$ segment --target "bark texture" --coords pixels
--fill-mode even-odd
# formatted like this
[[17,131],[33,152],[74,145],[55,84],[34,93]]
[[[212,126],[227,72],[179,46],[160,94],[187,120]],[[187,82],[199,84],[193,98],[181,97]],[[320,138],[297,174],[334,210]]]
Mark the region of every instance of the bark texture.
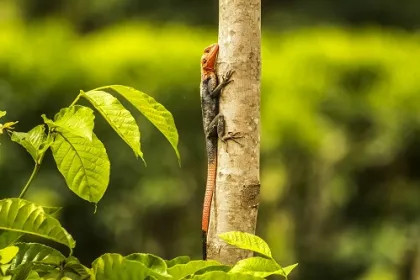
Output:
[[220,101],[220,112],[225,116],[227,132],[240,132],[244,137],[239,140],[242,146],[231,141],[227,145],[219,141],[218,163],[216,189],[213,200],[208,242],[208,257],[219,261],[225,264],[234,264],[239,260],[252,256],[251,252],[233,248],[222,241],[216,236],[220,233],[231,231],[240,231],[255,233],[259,201],[260,183],[259,171],[260,147],[260,85],[261,63],[261,0],[219,0],[219,38],[218,42],[220,46],[217,70],[220,77],[229,70],[234,70],[233,81],[223,90]]

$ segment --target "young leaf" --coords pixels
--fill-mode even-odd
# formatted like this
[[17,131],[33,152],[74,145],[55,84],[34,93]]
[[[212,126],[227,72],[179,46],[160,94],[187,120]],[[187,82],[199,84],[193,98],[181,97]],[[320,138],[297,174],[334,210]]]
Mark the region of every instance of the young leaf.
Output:
[[110,163],[105,148],[100,140],[92,133],[92,141],[69,133],[62,133],[56,135],[55,139],[51,147],[52,152],[58,168],[61,173],[64,177],[69,188],[80,197],[90,202],[98,203],[106,191],[109,182],[110,172]]
[[90,91],[86,93],[82,91],[82,96],[89,100],[89,101],[100,113],[111,126],[120,137],[128,144],[137,156],[140,156],[143,160],[143,154],[140,147],[140,132],[136,122],[134,118],[129,111],[125,109],[123,105],[114,97],[110,94],[106,92],[102,91]]
[[123,96],[126,99],[133,105],[165,136],[172,146],[177,156],[179,163],[180,161],[180,155],[177,147],[178,145],[178,134],[172,114],[162,105],[150,96],[144,93],[133,88],[119,85],[113,85],[98,88],[93,90],[94,91],[103,90],[107,91],[111,90],[116,92]]
[[214,271],[212,272],[206,273],[201,275],[197,275],[191,278],[191,279],[198,280],[211,280],[215,279],[220,280],[239,280],[237,279],[246,280],[262,280],[263,278],[258,277],[250,275],[242,274],[234,274],[228,273],[221,271]]
[[216,261],[208,261],[199,260],[195,261],[191,261],[185,264],[178,264],[168,268],[168,272],[173,278],[174,279],[181,279],[190,275],[192,275],[196,272],[204,268],[211,266],[220,266],[220,263]]
[[11,140],[19,144],[25,148],[32,157],[35,163],[39,163],[42,158],[42,155],[48,147],[50,143],[47,143],[47,137],[45,133],[45,125],[38,125],[27,133],[19,132],[13,132],[12,135]]
[[26,200],[14,198],[0,200],[0,229],[23,233],[31,234],[55,241],[64,245],[70,248],[70,252],[74,248],[75,242],[71,236],[61,225],[55,218],[45,213],[42,207]]
[[219,233],[219,237],[227,243],[242,249],[250,250],[261,254],[270,258],[272,258],[271,250],[265,241],[259,237],[255,235],[243,232],[235,231],[233,232],[228,232],[220,234]]
[[0,250],[0,264],[2,264],[3,265],[8,263],[15,257],[19,250],[19,248],[15,246],[10,246]]
[[[299,264],[297,263],[292,265],[291,265],[283,268],[282,270],[275,274],[277,274],[281,275],[285,276],[288,276],[293,269]],[[282,274],[280,273],[284,273]],[[284,275],[283,274],[286,274]]]
[[44,115],[41,116],[46,124],[51,128],[53,128],[57,131],[63,133],[76,135],[87,139],[92,141],[93,130],[94,126],[94,117],[93,110],[87,107],[82,106],[78,105],[75,105],[70,107],[61,109],[59,113],[56,114],[53,121],[49,119]]
[[6,111],[1,111],[0,109],[0,118],[1,118],[6,115]]
[[4,124],[1,124],[0,122],[0,135],[4,133],[4,130],[8,130],[9,132],[15,129],[14,128],[13,126],[19,122],[17,121],[15,122],[8,122]]
[[167,265],[168,268],[173,266],[177,264],[185,264],[189,262],[190,261],[190,257],[188,256],[180,256],[173,259],[165,261]]
[[95,280],[122,280],[145,279],[150,275],[150,278],[155,277],[152,271],[147,268],[143,263],[129,260],[118,254],[104,254],[93,262],[92,266],[92,270]]
[[[238,273],[249,274],[255,276],[264,278],[274,274],[279,274],[275,272],[281,271],[281,268],[274,260],[261,257],[253,257],[242,260],[235,264],[235,266],[228,273]],[[283,271],[281,275],[285,276]]]
[[39,264],[44,264],[51,265],[57,267],[59,266],[61,262],[65,260],[65,256],[62,253],[55,249],[42,244],[36,243],[16,243],[15,246],[19,247],[19,251],[15,258],[12,262],[11,270],[15,270],[22,265],[27,263],[31,263],[35,262]]

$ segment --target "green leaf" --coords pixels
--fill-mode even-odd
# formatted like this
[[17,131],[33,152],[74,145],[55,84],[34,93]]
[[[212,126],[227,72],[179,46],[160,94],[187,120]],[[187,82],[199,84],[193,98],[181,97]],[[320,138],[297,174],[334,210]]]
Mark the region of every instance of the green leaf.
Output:
[[25,279],[28,280],[45,280],[41,278],[38,274],[38,273],[32,270],[32,272],[31,270],[27,278]]
[[192,275],[196,272],[204,268],[211,266],[220,266],[220,263],[216,261],[208,261],[198,260],[196,261],[191,261],[185,264],[178,264],[171,267],[167,270],[169,274],[173,276],[173,279],[181,279],[190,275]]
[[23,265],[22,265],[18,271],[13,275],[12,280],[26,280],[30,274],[31,273],[32,265],[31,263],[27,263]]
[[144,265],[140,262],[134,261],[129,260],[118,254],[104,254],[93,262],[92,266],[92,270],[95,280],[125,280],[144,279],[148,276],[153,276],[150,270]]
[[64,177],[69,188],[80,197],[90,202],[97,203],[103,196],[108,186],[110,174],[110,163],[104,146],[94,133],[91,141],[86,139],[69,133],[57,134],[51,148],[56,163],[59,170]]
[[177,264],[185,264],[189,262],[190,261],[190,257],[188,256],[180,256],[173,259],[166,261],[165,261],[167,265],[168,268],[173,266]]
[[227,243],[242,249],[250,250],[261,254],[270,258],[272,258],[271,250],[266,242],[258,236],[248,233],[236,231],[232,232],[228,232],[220,234],[219,233],[219,237]]
[[[264,278],[274,274],[279,274],[278,271],[282,271],[280,266],[272,259],[269,259],[261,257],[252,257],[240,261],[234,265],[234,266],[230,271],[230,273],[238,273],[249,274],[258,277]],[[283,276],[285,276],[283,272],[281,272]]]
[[221,271],[226,272],[230,271],[231,267],[226,265],[218,265],[216,266],[212,266],[206,267],[202,269],[201,269],[194,273],[194,275],[199,275],[207,273],[213,271]]
[[[298,266],[298,263],[291,265],[283,268],[282,270],[275,274],[277,274],[281,275],[285,276],[288,276],[293,269]],[[279,273],[284,273],[282,274],[281,274]],[[286,274],[284,275],[283,274]]]
[[162,276],[170,277],[167,272],[167,266],[164,260],[157,256],[150,254],[139,253],[135,253],[129,255],[125,257],[125,259],[139,262],[143,264],[149,269],[158,274]]
[[103,91],[90,91],[86,93],[82,91],[82,96],[89,100],[89,101],[100,113],[111,126],[120,137],[129,145],[136,155],[136,156],[140,156],[144,161],[143,154],[140,147],[140,132],[137,124],[134,118],[129,111],[125,109],[123,105],[119,101],[119,100],[108,93]]
[[250,275],[240,274],[234,274],[228,273],[221,271],[214,271],[212,272],[206,273],[202,275],[197,275],[193,277],[192,278],[192,279],[197,280],[215,280],[213,279],[222,280],[262,280],[263,278],[258,277]]
[[41,163],[43,153],[45,153],[45,150],[49,147],[49,143],[47,143],[47,136],[45,133],[45,125],[38,125],[27,133],[19,132],[13,132],[12,135],[11,140],[19,144],[25,148],[32,157],[36,163]]
[[4,230],[0,230],[0,248],[4,248],[11,245],[15,242],[22,236],[23,236],[23,233]]
[[80,261],[76,258],[72,256],[65,261],[64,271],[71,272],[75,273],[76,274],[82,278],[80,279],[86,279],[90,277],[91,276],[90,271],[90,269],[89,269],[80,263]]
[[[9,231],[5,230],[0,230],[0,248],[4,248],[11,245],[16,242],[19,238],[23,236],[24,234],[20,232]],[[61,207],[46,207],[44,206],[42,207],[46,214],[52,215],[55,216],[55,215],[58,211],[62,209]]]
[[44,209],[40,206],[22,199],[12,198],[0,200],[0,229],[35,235],[60,243],[69,247],[71,252],[75,245],[75,242],[71,236],[61,225],[57,219],[45,213]]
[[15,246],[10,246],[0,250],[0,264],[4,265],[5,264],[9,263],[16,255],[19,251],[19,248]]
[[19,247],[19,251],[12,263],[11,269],[13,270],[24,264],[36,262],[38,264],[42,264],[51,265],[57,267],[65,260],[65,256],[62,253],[55,249],[45,245],[37,243],[16,243],[15,246]]
[[54,128],[56,131],[67,134],[70,133],[92,141],[93,132],[94,124],[94,117],[93,110],[88,107],[77,105],[76,105],[61,109],[59,113],[56,114],[53,121],[49,119],[44,115],[40,116],[44,119],[44,121],[50,128]]
[[7,113],[5,112],[7,111],[1,111],[0,109],[0,118],[4,117]]
[[179,163],[180,161],[180,155],[178,149],[178,142],[179,138],[175,123],[172,115],[162,104],[158,103],[155,99],[148,95],[144,93],[133,88],[120,85],[111,85],[94,89],[93,91],[103,90],[107,91],[112,90],[120,94],[133,105],[165,136],[172,146],[177,156]]
[[58,213],[62,208],[63,207],[54,207],[44,206],[42,207],[45,213],[50,215],[54,215]]

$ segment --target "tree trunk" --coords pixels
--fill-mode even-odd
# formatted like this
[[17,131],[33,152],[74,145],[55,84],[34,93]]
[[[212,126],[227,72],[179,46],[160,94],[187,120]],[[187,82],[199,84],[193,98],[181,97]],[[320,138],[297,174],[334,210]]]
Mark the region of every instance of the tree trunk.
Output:
[[239,140],[241,146],[231,141],[227,145],[219,140],[219,145],[216,189],[213,200],[208,239],[208,257],[219,261],[225,264],[233,264],[239,260],[252,256],[251,252],[230,247],[216,236],[220,233],[231,231],[239,231],[255,233],[260,191],[259,165],[260,153],[260,83],[261,61],[261,0],[220,0],[219,7],[219,38],[218,42],[220,46],[217,71],[220,77],[229,70],[235,71],[232,78],[234,81],[227,86],[222,93],[220,103],[220,112],[226,118],[226,132],[239,132],[244,136]]

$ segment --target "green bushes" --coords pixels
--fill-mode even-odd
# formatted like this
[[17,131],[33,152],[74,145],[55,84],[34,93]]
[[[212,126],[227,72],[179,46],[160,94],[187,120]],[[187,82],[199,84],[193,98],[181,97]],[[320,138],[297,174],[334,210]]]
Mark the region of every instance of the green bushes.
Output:
[[[420,140],[418,136],[420,100],[420,68],[416,66],[420,56],[420,46],[415,35],[379,30],[350,30],[326,28],[316,28],[281,34],[264,32],[263,44],[262,89],[262,199],[258,231],[272,246],[281,263],[299,262],[299,279],[359,279],[375,279],[376,275],[398,275],[406,264],[401,257],[411,250],[412,234],[418,221],[420,191],[417,186],[418,177],[415,166],[420,163]],[[49,21],[30,26],[18,22],[0,25],[0,104],[2,109],[14,108],[10,118],[32,125],[40,122],[31,116],[56,110],[58,103],[67,104],[80,89],[89,89],[105,84],[126,84],[147,92],[166,105],[173,114],[180,133],[180,151],[183,156],[182,169],[178,168],[170,149],[156,143],[165,140],[140,121],[146,130],[142,143],[148,159],[148,168],[133,160],[129,150],[122,147],[109,155],[114,164],[110,190],[104,197],[110,207],[98,208],[97,219],[99,224],[91,224],[86,216],[84,239],[77,237],[79,243],[95,241],[99,230],[106,240],[87,252],[80,253],[82,261],[90,261],[104,251],[145,251],[169,257],[182,254],[199,255],[199,220],[204,183],[204,151],[198,94],[199,74],[199,57],[203,48],[217,39],[217,32],[177,26],[155,27],[140,23],[129,23],[83,36],[76,34],[63,22]],[[44,204],[51,204],[51,197],[60,198],[69,207],[77,208],[82,216],[93,211],[90,206],[75,204],[70,193],[63,194],[60,187],[53,193],[45,192],[44,186],[64,184],[52,167],[45,166],[29,194]],[[31,169],[26,166],[6,166],[5,162],[21,154],[14,148],[3,149],[0,158],[0,182],[6,182],[16,172]],[[77,218],[64,216],[70,232]],[[113,133],[98,124],[98,135]],[[110,140],[103,144],[120,147],[119,141]],[[161,157],[173,162],[161,164]],[[112,243],[113,238],[124,241],[117,244]],[[129,196],[123,191],[128,185],[130,189]],[[14,185],[6,185],[12,193]]]

